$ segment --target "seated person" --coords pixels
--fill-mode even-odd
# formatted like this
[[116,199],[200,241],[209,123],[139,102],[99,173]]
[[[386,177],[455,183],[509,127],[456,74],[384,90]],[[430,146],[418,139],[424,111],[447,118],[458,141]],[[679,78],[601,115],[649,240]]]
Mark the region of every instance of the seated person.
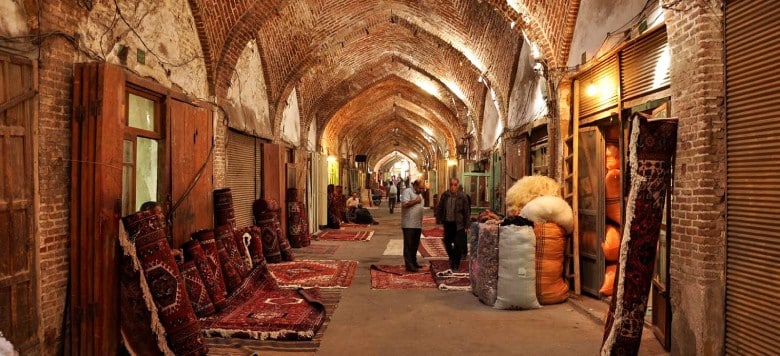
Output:
[[350,218],[354,218],[355,211],[358,207],[360,204],[357,192],[353,192],[351,197],[347,199],[346,203],[347,211],[347,217]]
[[360,224],[375,224],[373,225],[380,224],[375,220],[374,220],[372,215],[369,210],[365,208],[361,205],[357,205],[359,206],[355,209],[354,216],[354,222]]

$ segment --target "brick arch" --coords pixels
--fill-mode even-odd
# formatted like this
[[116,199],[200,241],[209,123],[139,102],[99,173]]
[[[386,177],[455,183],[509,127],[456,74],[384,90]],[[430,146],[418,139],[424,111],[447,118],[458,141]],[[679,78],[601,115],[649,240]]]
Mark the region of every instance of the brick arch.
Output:
[[[374,70],[370,66],[375,58],[385,56],[388,51],[396,57],[415,59],[420,62],[417,67],[432,77],[437,78],[442,82],[451,82],[463,91],[465,105],[476,115],[481,115],[477,109],[483,99],[481,85],[477,80],[479,72],[473,67],[465,56],[450,46],[442,43],[433,36],[427,36],[432,41],[423,46],[414,39],[423,36],[419,31],[416,35],[403,26],[387,25],[380,34],[368,36],[375,40],[366,45],[362,42],[345,45],[343,54],[339,56],[340,64],[322,64],[322,60],[313,56],[302,62],[295,76],[288,80],[279,100],[287,95],[294,87],[298,88],[303,105],[309,105],[326,90],[331,90],[344,77],[363,70]],[[414,55],[422,48],[428,49],[426,55]],[[303,107],[302,112],[306,113],[311,110]],[[459,68],[456,72],[448,68]],[[328,119],[319,116],[319,120]]]
[[430,157],[435,153],[442,152],[439,146],[430,144],[425,138],[418,124],[422,119],[410,112],[405,112],[399,115],[389,110],[380,113],[369,119],[361,121],[355,125],[348,127],[342,131],[344,137],[348,140],[347,144],[351,144],[354,149],[360,151],[357,153],[365,153],[369,154],[372,148],[376,146],[375,143],[387,138],[393,139],[396,137],[392,130],[397,128],[399,143],[409,143],[414,144],[417,148],[426,153],[425,156]]
[[[411,109],[428,120],[433,120],[436,126],[448,131],[461,132],[466,125],[457,114],[452,112],[451,108],[412,83],[398,76],[391,74],[373,83],[338,106],[333,114],[325,117],[318,123],[318,127],[324,129],[329,126],[340,128],[354,116],[354,111],[373,106],[383,98],[387,96],[398,96],[396,100],[398,105],[407,102],[412,102],[415,107]],[[405,94],[401,98],[400,92]]]
[[[505,17],[508,21],[517,23],[515,28],[519,34],[524,29],[530,41],[539,46],[542,55],[547,61],[550,68],[563,67],[567,61],[577,16],[581,0],[549,0],[545,1],[517,0],[519,12],[515,11],[505,0],[485,0]],[[562,23],[556,22],[562,19],[566,19]],[[527,23],[523,18],[529,19]]]
[[452,111],[457,118],[464,118],[468,109],[465,103],[456,96],[437,78],[412,62],[415,59],[387,54],[382,57],[377,58],[372,62],[367,63],[363,68],[358,68],[355,74],[339,82],[312,102],[310,111],[304,114],[304,122],[307,126],[315,119],[322,118],[321,123],[332,116],[337,110],[350,101],[356,96],[375,85],[391,77],[396,77],[410,83],[420,82],[435,83],[436,94],[430,94]]
[[323,145],[333,149],[343,137],[344,128],[352,124],[355,119],[359,118],[364,122],[368,122],[382,113],[389,112],[414,118],[414,122],[425,123],[434,133],[434,138],[445,141],[446,147],[455,148],[455,138],[463,134],[463,130],[458,120],[446,107],[412,84],[397,77],[391,77],[386,80],[378,83],[360,94],[340,108],[338,112],[318,126],[317,138]]

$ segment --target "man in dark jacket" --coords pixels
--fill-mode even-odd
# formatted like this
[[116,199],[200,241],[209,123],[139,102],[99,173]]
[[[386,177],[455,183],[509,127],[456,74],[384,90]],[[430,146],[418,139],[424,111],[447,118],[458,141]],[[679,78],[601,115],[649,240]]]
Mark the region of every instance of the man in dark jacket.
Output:
[[451,178],[449,184],[449,189],[442,194],[437,206],[436,215],[437,221],[442,223],[444,228],[444,243],[446,251],[449,257],[450,265],[452,272],[456,272],[460,266],[461,259],[467,252],[466,227],[470,226],[470,198],[460,189],[460,181],[456,178]]

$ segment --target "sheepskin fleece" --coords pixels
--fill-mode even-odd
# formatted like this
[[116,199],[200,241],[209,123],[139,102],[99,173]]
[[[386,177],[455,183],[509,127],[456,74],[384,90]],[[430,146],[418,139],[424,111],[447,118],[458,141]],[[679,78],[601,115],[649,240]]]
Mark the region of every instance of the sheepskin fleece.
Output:
[[520,212],[521,216],[536,223],[543,223],[552,222],[561,226],[567,234],[571,233],[573,229],[573,213],[571,207],[562,198],[555,196],[541,196],[529,201]]
[[560,197],[560,185],[554,179],[544,176],[536,175],[538,176],[527,176],[522,178],[513,184],[507,191],[506,197],[507,207],[507,214],[511,216],[517,216],[526,204],[532,200],[540,196],[555,196]]

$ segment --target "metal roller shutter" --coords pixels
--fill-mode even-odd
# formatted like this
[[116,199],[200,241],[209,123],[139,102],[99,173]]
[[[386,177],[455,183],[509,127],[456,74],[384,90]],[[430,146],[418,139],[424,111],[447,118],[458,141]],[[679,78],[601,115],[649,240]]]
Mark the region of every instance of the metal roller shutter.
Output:
[[620,52],[620,75],[622,100],[630,100],[649,93],[667,88],[670,84],[670,57],[665,27],[661,27],[653,33],[642,37],[639,41]]
[[579,111],[578,115],[580,119],[601,112],[617,107],[619,91],[618,72],[618,65],[617,56],[607,59],[588,70],[578,78],[579,92]]
[[780,348],[780,310],[775,306],[780,290],[780,187],[777,165],[780,158],[780,94],[775,87],[780,80],[780,71],[776,70],[776,54],[780,52],[780,37],[776,33],[780,9],[774,1],[727,1],[726,10],[726,53],[727,127],[727,251],[726,284],[726,355],[759,355],[776,354]]
[[227,158],[227,166],[226,179],[227,187],[231,188],[237,228],[245,227],[253,224],[252,204],[259,196],[260,192],[258,183],[260,175],[258,169],[259,165],[257,163],[260,159],[256,153],[257,149],[256,138],[252,136],[246,135],[232,131],[228,131]]

